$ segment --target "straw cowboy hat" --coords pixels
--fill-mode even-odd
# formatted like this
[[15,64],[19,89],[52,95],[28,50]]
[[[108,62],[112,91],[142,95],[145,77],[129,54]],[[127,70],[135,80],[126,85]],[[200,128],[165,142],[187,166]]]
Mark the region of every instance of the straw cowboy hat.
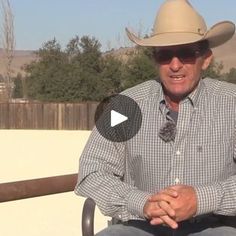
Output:
[[153,29],[153,33],[150,37],[141,39],[132,33],[126,28],[127,36],[128,34],[129,39],[138,45],[143,46],[150,46],[155,47],[168,46],[193,43],[204,40],[208,40],[211,48],[216,47],[224,43],[230,39],[234,34],[235,30],[235,26],[233,22],[227,21],[223,21],[218,23],[214,25],[208,30],[205,22],[203,18],[191,5],[187,0],[166,0],[162,5],[159,10],[156,17]]

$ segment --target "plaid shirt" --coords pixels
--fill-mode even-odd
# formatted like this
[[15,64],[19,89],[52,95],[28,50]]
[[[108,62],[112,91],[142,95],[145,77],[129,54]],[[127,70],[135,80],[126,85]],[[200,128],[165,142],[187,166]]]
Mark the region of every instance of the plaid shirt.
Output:
[[143,208],[148,196],[168,186],[179,184],[191,185],[195,188],[197,196],[197,215],[213,212],[217,214],[230,215],[236,215],[236,85],[207,78],[201,81],[196,89],[185,99],[180,103],[175,141],[165,142],[157,135],[160,129],[166,121],[167,111],[162,88],[158,82],[154,80],[146,82],[127,90],[123,94],[133,98],[141,108],[143,118],[141,128],[134,138],[122,143],[110,142],[101,136],[95,127],[80,158],[78,182],[74,192],[79,195],[92,197],[103,214],[126,221],[130,219],[143,219]]

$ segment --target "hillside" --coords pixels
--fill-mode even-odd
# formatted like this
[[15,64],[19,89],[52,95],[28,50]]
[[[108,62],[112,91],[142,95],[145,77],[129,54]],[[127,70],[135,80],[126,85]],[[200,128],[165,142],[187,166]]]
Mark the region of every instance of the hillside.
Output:
[[[221,46],[214,49],[213,50],[215,57],[216,61],[221,62],[223,62],[224,66],[223,72],[228,72],[231,67],[235,67],[236,69],[236,34],[232,39],[225,44]],[[12,67],[14,75],[15,75],[19,72],[24,73],[22,69],[22,67],[26,64],[28,64],[34,60],[38,59],[37,58],[34,52],[35,51],[23,50],[16,50],[14,56]],[[116,54],[115,55],[121,58],[125,60],[134,49],[135,48],[121,48],[108,53]],[[0,74],[4,73],[4,67],[3,53],[2,49],[0,49]]]
[[224,72],[228,72],[230,68],[235,67],[236,69],[236,37],[235,35],[232,39],[223,45],[214,49],[213,50],[215,57],[216,60],[220,62],[221,61],[223,62],[224,66]]
[[[20,73],[24,74],[22,67],[26,64],[28,64],[34,60],[38,59],[37,58],[34,52],[35,51],[21,50],[17,50],[14,52],[14,56],[12,64],[13,74],[15,75],[20,72]],[[0,74],[3,74],[4,72],[5,65],[4,58],[3,50],[1,48],[0,50]]]

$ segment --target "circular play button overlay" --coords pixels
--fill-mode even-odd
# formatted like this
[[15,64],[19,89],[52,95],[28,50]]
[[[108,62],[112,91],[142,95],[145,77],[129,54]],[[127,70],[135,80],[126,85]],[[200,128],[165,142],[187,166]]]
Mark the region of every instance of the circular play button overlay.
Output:
[[124,142],[134,137],[138,132],[141,126],[142,120],[142,116],[141,111],[138,105],[134,100],[127,96],[118,94],[120,95],[115,95],[107,97],[99,104],[96,110],[95,115],[95,124],[97,129],[102,136],[107,139],[113,142]]

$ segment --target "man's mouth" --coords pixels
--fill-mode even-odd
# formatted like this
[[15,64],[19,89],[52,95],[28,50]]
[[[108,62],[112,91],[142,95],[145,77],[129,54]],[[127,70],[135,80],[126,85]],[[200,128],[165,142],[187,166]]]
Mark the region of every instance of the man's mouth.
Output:
[[175,81],[180,81],[185,78],[185,75],[172,75],[169,77]]

